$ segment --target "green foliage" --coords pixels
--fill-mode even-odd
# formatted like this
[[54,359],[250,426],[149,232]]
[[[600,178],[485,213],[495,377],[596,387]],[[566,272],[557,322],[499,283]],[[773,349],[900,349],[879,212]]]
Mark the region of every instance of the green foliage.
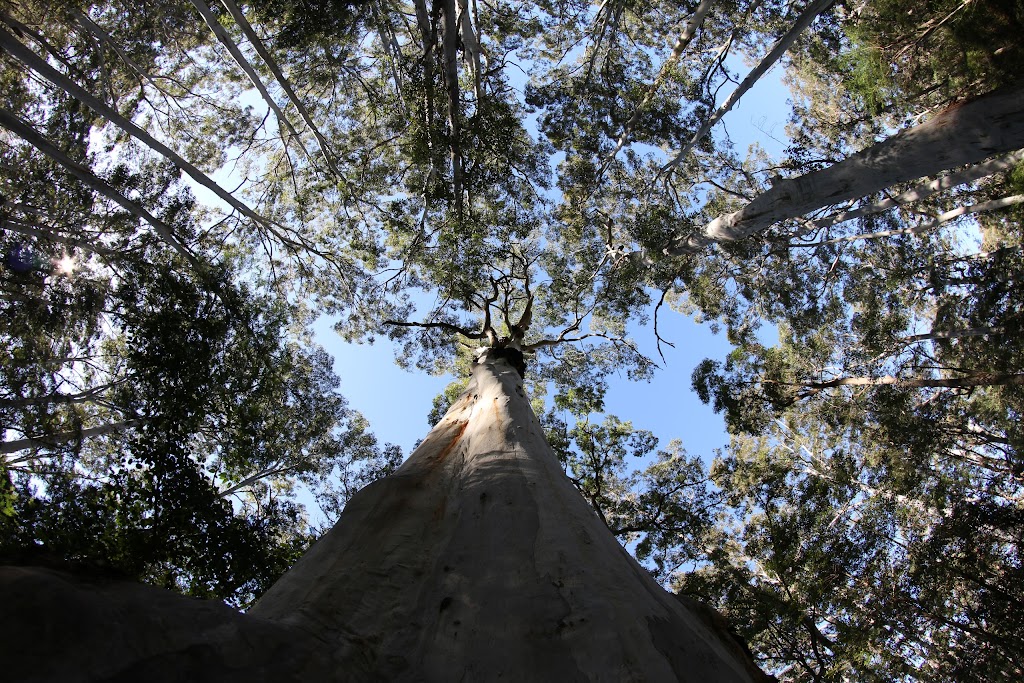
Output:
[[704,558],[705,546],[713,531],[720,500],[719,494],[711,490],[701,459],[688,457],[679,442],[673,441],[666,450],[655,451],[658,441],[650,432],[634,429],[630,423],[608,415],[599,425],[580,419],[570,430],[554,409],[542,418],[549,442],[559,457],[569,477],[608,527],[658,579],[667,581],[677,572],[688,569]]
[[[919,460],[907,467],[906,456],[920,453],[892,443],[891,435],[866,424],[839,431],[813,413],[777,423],[766,437],[736,439],[711,472],[727,500],[734,526],[720,526],[722,536],[707,548],[708,562],[694,573],[677,576],[679,589],[717,603],[755,650],[794,680],[916,680],[923,669],[930,680],[1011,680],[1018,665],[1013,661],[1020,646],[1017,614],[1023,597],[1019,589],[1021,566],[1012,547],[1021,534],[1015,505],[986,489],[986,471],[966,461]],[[932,649],[933,642],[943,642],[942,650]]]
[[[1015,81],[1024,70],[1023,14],[1016,0],[835,3],[788,54],[794,107],[790,148],[780,160],[755,149],[743,159],[711,135],[670,175],[661,167],[722,101],[736,49],[758,60],[803,6],[779,1],[717,3],[678,60],[666,61],[696,2],[473,2],[455,36],[445,33],[443,4],[268,0],[241,7],[295,94],[288,93],[227,11],[214,7],[221,25],[249,58],[295,132],[252,95],[250,80],[187,3],[18,3],[4,29],[65,76],[220,180],[249,211],[204,206],[182,182],[180,167],[6,51],[0,63],[0,103],[99,180],[86,185],[56,156],[9,133],[0,145],[0,416],[10,450],[0,460],[0,546],[5,554],[85,564],[245,605],[290,563],[316,534],[297,493],[308,491],[330,522],[357,488],[396,469],[402,454],[378,442],[340,396],[329,358],[308,339],[311,319],[328,313],[349,342],[388,339],[405,367],[462,376],[479,345],[524,349],[532,393],[538,400],[551,385],[555,411],[544,417],[550,440],[579,489],[612,530],[659,579],[713,601],[732,619],[765,664],[788,680],[1015,680],[1020,678],[1022,393],[1020,206],[922,230],[921,218],[1022,192],[1022,168],[849,221],[783,222],[757,236],[675,259],[665,245],[739,208],[786,176],[817,170],[954,104]],[[734,441],[710,470],[675,444],[659,452],[652,436],[602,412],[612,373],[646,380],[656,367],[628,337],[662,291],[668,306],[724,332],[735,348],[723,362],[704,361],[692,373],[697,395],[723,413]],[[454,382],[435,402],[429,420],[436,422],[462,389]]]
[[[196,595],[224,597],[240,605],[252,600],[284,571],[313,538],[303,508],[293,500],[296,479],[303,481],[326,509],[338,509],[352,491],[339,491],[334,484],[341,470],[382,457],[360,418],[345,407],[327,355],[315,349],[307,351],[284,339],[288,310],[226,283],[199,282],[153,254],[147,263],[123,262],[119,285],[109,288],[106,301],[108,320],[117,320],[117,337],[97,326],[90,327],[100,353],[91,365],[113,381],[93,378],[95,400],[73,405],[31,398],[64,394],[59,382],[49,389],[52,375],[26,375],[24,371],[39,368],[13,354],[5,365],[4,410],[10,424],[45,441],[45,425],[122,420],[103,439],[67,440],[6,461],[14,474],[14,509],[4,522],[2,550],[8,558],[39,552],[68,561],[99,565]],[[77,329],[49,327],[50,335],[77,335]],[[28,324],[29,318],[11,310],[13,320]],[[40,340],[54,340],[44,332]]]

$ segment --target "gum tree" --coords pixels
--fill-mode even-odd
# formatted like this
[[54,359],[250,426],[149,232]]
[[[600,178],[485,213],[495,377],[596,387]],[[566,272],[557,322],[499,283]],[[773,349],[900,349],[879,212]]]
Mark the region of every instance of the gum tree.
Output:
[[[337,331],[353,342],[388,336],[400,345],[399,362],[431,372],[459,368],[470,377],[463,393],[453,386],[436,408],[439,423],[399,471],[356,494],[338,525],[243,618],[203,607],[202,629],[188,632],[189,607],[163,602],[169,616],[116,632],[95,675],[156,670],[159,657],[207,640],[211,659],[177,658],[177,671],[213,677],[249,667],[283,677],[447,677],[454,669],[472,677],[536,678],[547,671],[587,678],[758,678],[713,614],[666,594],[614,541],[613,532],[645,533],[667,581],[681,524],[707,545],[707,515],[688,514],[673,495],[701,478],[672,454],[651,475],[647,498],[615,495],[606,459],[574,471],[585,500],[567,482],[526,399],[554,386],[556,403],[599,405],[610,371],[643,378],[654,368],[625,333],[666,302],[722,323],[739,349],[725,373],[704,365],[697,389],[731,410],[730,421],[763,429],[776,404],[843,386],[841,377],[815,377],[808,365],[831,360],[837,329],[862,326],[870,343],[901,322],[876,301],[905,301],[913,273],[893,274],[889,290],[863,285],[853,274],[888,257],[870,252],[828,259],[859,235],[829,231],[814,258],[793,257],[815,220],[828,230],[849,210],[871,216],[902,196],[950,205],[962,196],[952,186],[1007,169],[987,157],[1013,151],[1019,138],[977,139],[997,112],[984,106],[971,128],[926,110],[926,122],[873,118],[826,130],[779,165],[756,153],[742,160],[708,134],[724,113],[774,62],[813,55],[817,38],[848,56],[851,43],[879,30],[892,3],[675,2],[426,2],[198,2],[21,5],[4,10],[0,35],[10,92],[0,117],[14,151],[45,163],[132,217],[133,237],[157,239],[203,279],[208,262],[292,305],[300,322],[312,310],[338,316]],[[118,182],[117,162],[130,169],[159,163],[217,198],[189,231],[152,210],[155,198]],[[1014,123],[1018,90],[997,79],[954,90],[984,103],[1012,93],[998,121]],[[867,387],[918,381],[919,388],[969,388],[967,379],[881,373],[864,374]],[[733,79],[725,59],[738,50],[758,63],[720,110],[719,93]],[[890,128],[945,131],[914,148],[909,171],[894,174],[912,131],[889,138]],[[764,320],[797,337],[766,353],[753,332]],[[67,142],[48,118],[64,106],[80,112],[78,137]],[[609,433],[574,431],[577,448],[616,450]],[[931,255],[911,245],[890,261],[912,269]],[[65,584],[59,594],[94,612],[96,596]],[[981,320],[934,331],[937,337],[1004,324]],[[929,150],[960,137],[967,156],[929,155]],[[818,102],[808,108],[807,121],[833,123]],[[102,229],[88,250],[111,249],[111,231]],[[135,598],[114,588],[104,596],[127,609]],[[942,33],[950,22],[937,17],[918,40]],[[886,163],[873,184],[862,184],[880,155]],[[47,575],[21,574],[19,581],[55,586]],[[862,234],[922,230],[894,223]],[[85,241],[52,224],[51,239]],[[685,568],[701,554],[694,549],[676,557]],[[842,192],[823,183],[853,176]],[[274,470],[277,448],[257,468]],[[992,210],[1013,204],[988,195]],[[867,197],[895,186],[894,197]],[[828,289],[842,275],[847,291]],[[237,629],[244,638],[209,635]]]

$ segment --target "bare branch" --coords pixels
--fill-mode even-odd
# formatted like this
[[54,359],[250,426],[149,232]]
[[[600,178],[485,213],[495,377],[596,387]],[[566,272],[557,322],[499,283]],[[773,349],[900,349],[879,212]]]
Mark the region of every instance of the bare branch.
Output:
[[431,329],[441,329],[458,334],[470,339],[485,339],[489,337],[485,332],[471,332],[457,325],[445,322],[416,322],[385,320],[383,324],[392,326]]
[[662,292],[658,302],[655,307],[653,317],[653,328],[656,339],[658,353],[664,364],[666,361],[662,351],[663,343],[675,349],[675,344],[663,339],[659,332],[659,312],[664,303],[669,290],[666,287]]

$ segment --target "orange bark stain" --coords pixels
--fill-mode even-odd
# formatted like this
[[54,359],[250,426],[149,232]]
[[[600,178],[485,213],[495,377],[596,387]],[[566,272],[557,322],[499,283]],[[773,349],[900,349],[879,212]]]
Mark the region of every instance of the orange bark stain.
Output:
[[463,435],[468,425],[468,421],[462,422],[454,436],[447,446],[437,455],[434,461],[436,465],[443,462],[454,449]]
[[[452,452],[461,439],[468,425],[468,421],[464,421],[459,426],[453,437],[446,447],[438,454],[432,462],[434,466],[441,464]],[[438,522],[444,515],[447,507],[446,500],[443,496],[435,508],[432,515],[433,521]]]
[[492,408],[494,415],[494,420],[496,427],[499,431],[502,427],[501,412],[500,414],[498,400],[499,399],[495,398],[492,404]]

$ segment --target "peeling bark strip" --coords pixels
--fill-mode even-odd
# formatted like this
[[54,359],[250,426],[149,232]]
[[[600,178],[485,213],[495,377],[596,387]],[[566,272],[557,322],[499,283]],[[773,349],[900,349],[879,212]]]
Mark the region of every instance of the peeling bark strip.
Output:
[[781,221],[805,215],[813,210],[866,196],[895,184],[920,178],[958,166],[977,163],[989,157],[1024,148],[1024,79],[1012,85],[952,107],[925,123],[872,146],[830,167],[777,183],[737,212],[721,216],[705,226],[700,233],[678,238],[664,250],[667,255],[692,254],[713,243],[739,240],[748,237]]
[[337,525],[270,589],[248,615],[318,637],[348,680],[429,681],[472,680],[551,681],[756,681],[765,679],[724,633],[665,591],[626,553],[565,476],[521,390],[521,379],[506,359],[488,349],[476,365],[467,390],[396,474],[369,485],[352,498]]

